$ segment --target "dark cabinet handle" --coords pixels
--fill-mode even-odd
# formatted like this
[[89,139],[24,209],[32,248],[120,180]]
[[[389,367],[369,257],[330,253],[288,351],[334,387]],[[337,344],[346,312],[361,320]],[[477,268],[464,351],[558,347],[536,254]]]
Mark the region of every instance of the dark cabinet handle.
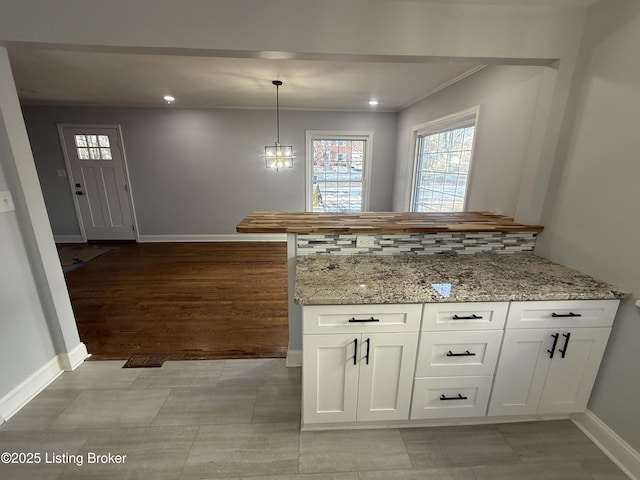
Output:
[[561,358],[565,358],[565,356],[569,341],[571,334],[570,332],[567,333],[562,335],[565,337],[565,341],[563,349],[559,349],[559,351],[561,354]]
[[554,318],[573,317],[581,317],[582,315],[583,314],[578,314],[571,312],[570,312],[567,314],[558,314],[554,312],[552,312],[551,316]]
[[455,397],[446,397],[443,393],[440,397],[441,402],[442,401],[459,400],[466,400],[469,398],[461,394],[459,394]]
[[83,195],[85,194],[81,191],[76,191],[75,194],[78,195]]
[[455,320],[470,320],[481,319],[484,317],[473,314],[469,316],[459,316],[456,314],[454,314],[452,318]]
[[550,355],[550,357],[548,358],[552,359],[556,348],[559,336],[559,333],[558,333],[550,335],[554,338],[553,344],[551,348],[551,350],[547,350],[547,351]]
[[358,342],[358,338],[355,338],[354,341],[354,349],[353,364],[356,365],[357,363],[357,358]]
[[470,356],[474,356],[477,354],[470,352],[467,350],[462,353],[453,353],[451,352],[453,351],[449,350],[446,355],[448,357],[455,357]]
[[374,318],[373,316],[367,319],[357,319],[354,317],[353,317],[347,321],[349,321],[349,323],[354,323],[373,322],[378,322],[381,320]]
[[369,365],[370,344],[370,338],[367,338],[366,342],[367,344],[366,354],[365,358],[366,362],[366,365]]

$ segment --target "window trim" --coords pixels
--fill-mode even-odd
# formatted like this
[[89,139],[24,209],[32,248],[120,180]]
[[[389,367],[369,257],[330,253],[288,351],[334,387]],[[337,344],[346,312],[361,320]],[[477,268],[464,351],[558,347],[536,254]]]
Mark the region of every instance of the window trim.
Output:
[[312,144],[313,140],[321,140],[325,139],[336,140],[361,140],[365,141],[365,156],[363,164],[362,195],[362,212],[369,211],[370,187],[370,172],[372,163],[373,141],[374,131],[344,131],[322,130],[306,130],[305,135],[305,143],[306,155],[305,164],[306,172],[305,176],[306,180],[305,185],[305,211],[309,212],[313,212],[313,193],[312,189],[313,173],[313,167],[312,163],[313,159]]
[[412,167],[410,170],[409,188],[410,194],[405,198],[405,211],[414,212],[413,208],[416,192],[415,185],[418,173],[418,140],[420,136],[431,135],[454,129],[468,125],[472,119],[476,128],[476,132],[473,139],[471,151],[471,163],[468,175],[468,180],[465,192],[463,211],[467,211],[468,200],[472,182],[475,165],[475,159],[480,113],[480,104],[457,112],[422,124],[414,125],[411,129],[411,137]]

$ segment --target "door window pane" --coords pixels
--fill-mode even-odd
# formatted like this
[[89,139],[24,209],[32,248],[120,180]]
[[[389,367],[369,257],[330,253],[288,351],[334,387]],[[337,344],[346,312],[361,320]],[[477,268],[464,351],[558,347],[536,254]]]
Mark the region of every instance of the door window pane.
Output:
[[87,135],[87,140],[89,147],[98,147],[98,143],[97,136],[95,135]]
[[109,139],[107,135],[74,135],[78,158],[82,160],[113,160]]
[[75,135],[75,143],[77,147],[86,147],[87,145],[87,143],[85,135]]
[[90,158],[89,155],[89,149],[87,148],[77,148],[78,156],[79,159],[83,160],[87,160]]

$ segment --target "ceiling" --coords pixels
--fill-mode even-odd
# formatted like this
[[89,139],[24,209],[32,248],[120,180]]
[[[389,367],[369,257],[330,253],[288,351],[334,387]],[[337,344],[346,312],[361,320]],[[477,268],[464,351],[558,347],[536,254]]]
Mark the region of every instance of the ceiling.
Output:
[[60,49],[32,46],[15,45],[7,47],[21,103],[32,104],[159,107],[165,106],[163,95],[175,96],[174,108],[273,108],[275,104],[275,88],[271,82],[277,78],[285,83],[280,88],[280,107],[285,109],[364,111],[372,110],[368,103],[370,99],[378,99],[377,111],[398,111],[434,92],[478,70],[482,66],[471,63],[436,63],[396,60],[392,63],[375,61],[288,59],[274,53],[270,58],[249,58],[215,57],[199,55],[187,56]]

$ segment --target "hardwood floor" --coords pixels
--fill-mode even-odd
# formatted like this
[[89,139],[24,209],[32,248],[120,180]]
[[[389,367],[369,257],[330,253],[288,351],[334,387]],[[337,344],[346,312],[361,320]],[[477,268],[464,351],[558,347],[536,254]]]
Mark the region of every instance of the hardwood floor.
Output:
[[287,305],[287,267],[286,246],[284,242],[121,244],[114,250],[95,259],[65,275],[81,339],[95,359],[125,359],[134,354],[167,354],[172,360],[187,359],[258,358],[285,357],[288,340]]

